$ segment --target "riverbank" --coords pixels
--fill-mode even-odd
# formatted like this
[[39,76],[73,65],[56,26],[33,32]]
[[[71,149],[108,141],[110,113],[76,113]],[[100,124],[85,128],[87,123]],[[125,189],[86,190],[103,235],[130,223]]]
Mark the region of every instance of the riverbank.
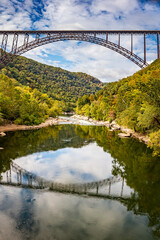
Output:
[[83,116],[78,115],[74,115],[73,117],[72,115],[72,118],[77,119],[79,122],[80,120],[87,121],[95,125],[102,126],[107,126],[105,127],[110,128],[111,131],[115,131],[118,130],[122,132],[122,133],[117,134],[120,136],[118,137],[132,137],[138,139],[140,141],[146,143],[144,144],[148,144],[150,141],[149,137],[146,135],[136,132],[135,132],[132,130],[123,126],[118,125],[115,121],[112,121],[111,123],[108,121],[102,121],[94,120],[90,118]]
[[26,130],[32,130],[39,129],[50,126],[55,125],[56,125],[61,122],[62,122],[66,121],[59,118],[50,118],[45,121],[45,122],[38,125],[29,126],[25,125],[8,124],[6,125],[0,126],[0,133],[2,137],[3,135],[3,133],[10,131]]
[[[110,128],[110,131],[114,131],[119,130],[123,133],[118,133],[119,137],[133,137],[147,144],[148,144],[150,140],[148,136],[135,132],[132,130],[119,125],[114,121],[111,122],[111,123],[108,121],[102,121],[94,120],[90,118],[88,119],[87,117],[78,115],[73,115],[72,117],[67,119],[62,117],[52,118],[50,118],[43,123],[39,124],[40,125],[29,126],[23,125],[9,124],[2,126],[0,126],[0,134],[1,136],[5,136],[5,132],[11,131],[26,130],[34,130],[39,129],[50,126],[59,124],[64,123],[70,122],[76,124],[80,124],[85,122],[85,125],[87,125],[87,123],[98,126],[105,126],[108,128]],[[71,120],[73,119],[74,121]]]

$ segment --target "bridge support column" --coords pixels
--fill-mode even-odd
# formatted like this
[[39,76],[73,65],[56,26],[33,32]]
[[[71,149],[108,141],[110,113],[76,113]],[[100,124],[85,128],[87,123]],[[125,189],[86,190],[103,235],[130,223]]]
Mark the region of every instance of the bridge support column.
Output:
[[11,52],[12,54],[16,54],[18,41],[18,35],[19,34],[15,33],[13,39],[12,48]]
[[24,44],[22,44],[26,47],[27,47],[29,39],[29,34],[27,32],[24,37]]
[[98,195],[99,185],[97,183],[96,191],[97,196]]
[[50,41],[51,35],[50,33],[47,33],[47,39],[48,37]]
[[108,43],[108,32],[106,32],[106,43]]
[[19,173],[20,183],[22,186],[22,172],[20,171]]
[[157,58],[159,59],[160,58],[160,54],[159,43],[159,32],[157,32]]
[[38,34],[40,33],[36,33],[36,41],[39,42],[40,35]]
[[10,165],[10,184],[12,182],[11,171],[11,166],[13,165]]
[[8,38],[8,34],[3,34],[1,46],[0,57],[4,56],[2,55],[5,54],[7,45]]
[[8,175],[8,171],[6,172],[7,184],[9,182]]
[[146,63],[146,36],[144,32],[144,63]]
[[120,33],[118,33],[118,46],[120,46]]
[[30,176],[30,184],[32,187],[32,176]]
[[17,184],[19,184],[19,172],[17,172]]
[[109,196],[111,193],[111,182],[109,182]]
[[123,177],[122,183],[121,194],[121,198],[123,195],[124,183],[124,179]]
[[30,175],[28,175],[28,185],[31,186],[32,186],[32,176]]
[[131,33],[131,56],[133,53],[133,33]]

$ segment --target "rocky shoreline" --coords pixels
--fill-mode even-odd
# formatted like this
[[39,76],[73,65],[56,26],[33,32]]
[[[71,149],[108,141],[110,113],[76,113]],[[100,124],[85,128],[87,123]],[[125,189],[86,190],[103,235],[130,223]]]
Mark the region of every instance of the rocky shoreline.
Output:
[[[2,137],[6,135],[5,131],[6,132],[10,131],[27,130],[34,130],[39,129],[50,126],[59,124],[64,123],[70,122],[70,121],[75,124],[81,124],[83,120],[84,122],[85,120],[85,124],[89,123],[93,125],[100,126],[105,126],[108,128],[110,128],[110,131],[120,130],[122,132],[117,134],[120,137],[132,137],[138,139],[140,141],[145,143],[148,144],[150,140],[148,136],[135,132],[132,130],[122,126],[120,126],[114,121],[111,122],[111,123],[108,121],[99,121],[83,116],[78,115],[74,115],[70,118],[66,119],[62,117],[52,118],[50,118],[43,123],[39,124],[40,125],[29,126],[23,125],[9,124],[2,126],[0,126],[0,136]],[[71,118],[72,119],[74,119],[74,122],[72,122]]]
[[111,123],[108,121],[102,121],[94,120],[90,118],[83,116],[78,115],[74,115],[74,116],[71,117],[78,120],[80,120],[87,121],[95,125],[102,126],[107,126],[105,127],[110,128],[111,131],[120,130],[121,132],[122,133],[118,133],[118,136],[122,138],[125,137],[132,137],[138,139],[140,140],[138,141],[145,142],[143,143],[148,144],[150,140],[148,136],[146,135],[144,135],[140,133],[135,132],[132,130],[123,126],[118,125],[115,121],[112,121]]

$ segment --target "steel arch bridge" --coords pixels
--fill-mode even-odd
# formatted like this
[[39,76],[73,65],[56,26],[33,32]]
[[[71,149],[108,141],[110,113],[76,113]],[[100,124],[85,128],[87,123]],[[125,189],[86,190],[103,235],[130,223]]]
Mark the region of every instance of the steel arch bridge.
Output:
[[[141,68],[148,66],[146,59],[146,50],[147,52],[146,43],[146,35],[156,35],[157,39],[157,58],[160,58],[159,39],[160,30],[112,30],[85,30],[81,31],[75,30],[76,31],[70,30],[65,31],[61,30],[49,31],[22,31],[0,31],[0,36],[2,36],[2,40],[0,54],[0,64],[7,63],[12,59],[14,55],[21,55],[37,47],[50,43],[61,41],[70,40],[83,41],[100,45],[116,52],[120,54],[128,59],[133,62]],[[133,39],[134,35],[139,35],[143,36],[144,40],[144,50],[143,48],[144,57],[143,59],[137,55],[133,52],[134,46]],[[130,49],[121,46],[121,35],[130,35],[131,41]],[[109,40],[109,36],[113,34],[117,36],[118,43],[115,43]],[[12,42],[10,48],[8,45],[8,41],[9,37],[13,37],[10,42]],[[19,38],[23,39],[23,43],[19,45]],[[6,52],[11,53],[6,55]]]

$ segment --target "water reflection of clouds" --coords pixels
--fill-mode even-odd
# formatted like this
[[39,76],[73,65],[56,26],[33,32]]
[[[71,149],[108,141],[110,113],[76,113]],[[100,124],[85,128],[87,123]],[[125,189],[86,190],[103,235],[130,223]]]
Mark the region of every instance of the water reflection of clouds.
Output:
[[[1,228],[3,225],[7,238],[2,238],[3,228],[0,232],[0,239],[14,239],[26,239],[24,238],[37,240],[42,239],[61,239],[65,240],[72,239],[81,239],[85,240],[94,239],[109,239],[114,240],[121,239],[125,240],[130,239],[130,240],[139,239],[152,239],[151,229],[147,228],[148,220],[147,216],[134,215],[133,211],[127,211],[127,208],[117,201],[91,198],[84,198],[77,196],[67,195],[58,193],[38,191],[34,190],[18,189],[9,187],[5,187],[0,198],[0,214]],[[31,201],[34,196],[34,203]],[[8,200],[6,202],[6,196],[8,196]],[[18,225],[21,220],[21,226]],[[24,214],[29,212],[31,214]],[[5,214],[3,210],[3,209],[5,209]]]
[[[16,221],[20,210],[22,209],[21,198],[19,198],[21,190],[22,189],[15,189],[13,188],[0,186],[0,224],[1,222],[0,231],[0,239],[3,239],[8,240],[13,239],[13,235],[14,237],[14,239],[18,240],[23,239],[21,232],[17,230],[17,221]],[[18,197],[15,202],[13,200],[15,197],[15,191],[18,196]]]
[[70,148],[60,149],[56,151],[52,151],[37,153],[16,159],[16,163],[23,168],[49,180],[55,180],[59,182],[64,182],[66,183],[71,182],[75,182],[94,181],[104,179],[111,176],[112,164],[112,158],[109,153],[104,152],[102,148],[96,145],[96,143],[92,143],[88,145],[81,148]]

